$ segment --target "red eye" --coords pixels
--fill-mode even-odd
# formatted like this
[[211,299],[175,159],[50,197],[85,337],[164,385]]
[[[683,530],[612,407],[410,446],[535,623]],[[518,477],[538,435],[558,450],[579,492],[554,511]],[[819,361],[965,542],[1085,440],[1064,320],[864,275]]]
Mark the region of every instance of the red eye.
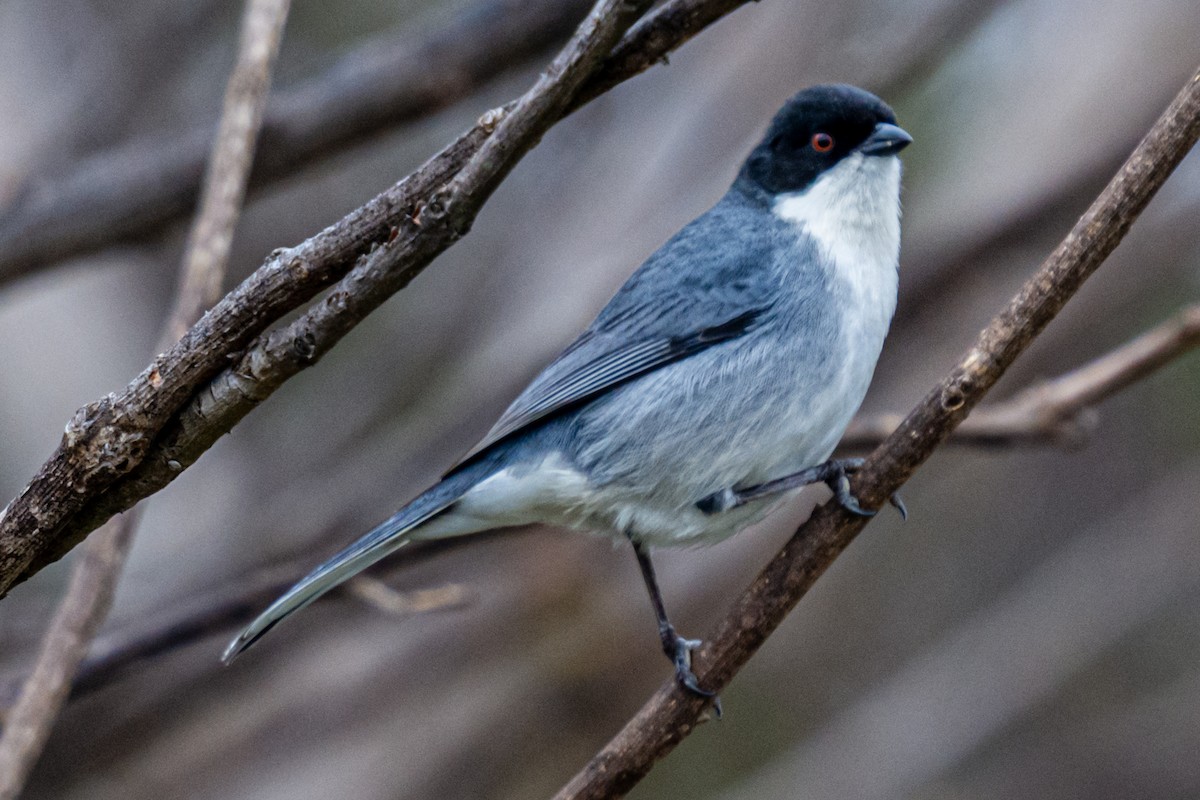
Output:
[[814,150],[820,153],[826,153],[833,149],[834,145],[834,140],[832,136],[826,133],[815,133],[811,140],[811,145]]

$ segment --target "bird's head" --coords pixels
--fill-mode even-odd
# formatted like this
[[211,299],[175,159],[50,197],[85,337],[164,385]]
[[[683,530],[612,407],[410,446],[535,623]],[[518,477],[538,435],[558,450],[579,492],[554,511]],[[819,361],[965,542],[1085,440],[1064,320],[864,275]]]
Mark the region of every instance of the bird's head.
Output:
[[803,192],[849,157],[857,162],[869,158],[891,159],[912,141],[912,137],[897,125],[892,109],[872,93],[847,85],[822,85],[805,89],[790,99],[776,115],[763,139],[750,154],[738,179],[771,196]]

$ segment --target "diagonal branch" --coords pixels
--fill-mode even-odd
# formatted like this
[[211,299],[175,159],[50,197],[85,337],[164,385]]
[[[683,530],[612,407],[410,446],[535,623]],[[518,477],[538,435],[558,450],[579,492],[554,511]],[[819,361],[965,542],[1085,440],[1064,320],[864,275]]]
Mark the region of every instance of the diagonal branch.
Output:
[[[453,104],[513,68],[524,65],[570,35],[576,24],[591,6],[591,0],[482,0],[443,26],[376,40],[346,55],[322,75],[273,95],[267,108],[250,182],[252,190],[269,186],[330,155],[393,128]],[[137,140],[94,156],[53,177],[31,180],[7,209],[0,210],[0,284],[62,260],[130,239],[149,236],[188,215],[195,205],[213,131],[208,123],[166,140]]]
[[[63,441],[23,492],[0,514],[0,594],[62,555],[98,524],[66,526],[88,505],[97,501],[115,482],[141,464],[153,442],[185,404],[202,417],[208,391],[201,389],[237,358],[245,373],[224,373],[235,386],[247,376],[243,393],[274,390],[271,381],[257,382],[258,360],[246,348],[268,325],[312,299],[320,291],[342,278],[341,284],[303,318],[325,324],[331,345],[462,236],[494,185],[553,123],[569,112],[573,98],[597,83],[626,78],[662,59],[666,52],[698,34],[702,25],[742,4],[745,0],[672,0],[631,31],[612,60],[605,60],[614,28],[589,17],[571,47],[584,47],[590,56],[584,60],[563,59],[537,91],[553,93],[555,97],[524,97],[518,113],[512,104],[492,113],[418,170],[346,217],[295,248],[276,250],[264,265],[231,292],[122,391],[81,409],[68,425]],[[258,352],[273,350],[304,367],[324,353],[302,328],[298,337],[285,341],[278,330],[254,346]],[[503,130],[508,131],[471,170],[478,184],[457,184],[450,194],[444,186]],[[183,462],[168,458],[146,466],[164,483],[177,473]],[[624,9],[616,16],[626,25],[633,13]]]
[[[879,508],[941,444],[1119,243],[1141,211],[1200,136],[1200,71],[1194,74],[1099,197],[1008,305],[987,327],[960,363],[939,383],[870,457],[853,480],[854,492],[866,508]],[[738,598],[707,644],[697,654],[696,673],[702,686],[717,691],[726,686],[867,522],[829,503],[817,510]],[[699,724],[711,701],[686,692],[672,679],[663,685],[610,742],[555,796],[559,800],[614,798],[626,793]]]
[[[993,446],[1050,442],[1079,443],[1095,420],[1089,413],[1095,405],[1141,380],[1173,360],[1200,347],[1200,303],[1184,309],[1165,322],[1082,367],[1058,377],[1027,388],[1010,400],[981,407],[954,430],[949,442],[958,445]],[[899,415],[885,414],[855,419],[840,443],[840,447],[859,450],[878,445],[896,430],[903,420]]]
[[[245,189],[249,170],[290,0],[247,0],[237,58],[228,82],[222,117],[205,180],[203,198],[182,264],[174,311],[168,318],[162,334],[163,345],[168,344],[217,299]],[[92,640],[110,609],[122,567],[130,549],[140,513],[135,511],[115,519],[87,544],[82,558],[74,567],[66,593],[44,639],[30,677],[25,683],[0,738],[0,800],[18,797],[40,754]]]

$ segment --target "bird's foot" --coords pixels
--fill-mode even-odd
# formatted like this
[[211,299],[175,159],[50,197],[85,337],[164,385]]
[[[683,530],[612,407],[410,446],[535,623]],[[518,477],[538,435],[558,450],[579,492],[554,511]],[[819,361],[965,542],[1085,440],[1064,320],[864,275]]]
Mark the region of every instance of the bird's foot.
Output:
[[[833,458],[820,466],[828,468],[829,474],[822,479],[832,491],[842,509],[862,517],[874,517],[876,512],[867,510],[858,504],[858,499],[850,492],[850,476],[863,468],[864,458]],[[899,491],[888,495],[888,502],[900,515],[900,522],[908,522],[908,507],[900,497]]]
[[[697,507],[706,514],[720,513],[738,507],[754,500],[820,482],[829,486],[839,504],[849,512],[862,516],[874,516],[876,512],[862,508],[850,489],[849,476],[860,469],[865,462],[863,458],[832,459],[821,464],[775,480],[743,489],[726,488],[697,501]],[[897,493],[893,493],[888,500],[899,512],[903,520],[908,520],[907,508]]]
[[677,634],[673,627],[669,625],[662,628],[661,635],[664,652],[674,665],[676,680],[689,691],[701,697],[713,699],[713,708],[718,719],[722,712],[720,700],[716,693],[702,688],[691,666],[691,653],[703,644],[701,640],[685,638]]
[[850,489],[849,476],[861,468],[864,460],[860,458],[852,458],[839,460],[834,459],[825,463],[826,473],[822,479],[833,492],[836,500],[843,508],[853,514],[866,517],[873,517],[877,512],[862,508]]
[[[831,460],[820,466],[828,467],[829,475],[823,479],[833,492],[839,504],[848,511],[857,515],[869,517],[874,516],[877,512],[862,508],[850,490],[849,476],[860,469],[865,462],[863,458],[849,458],[838,460]],[[907,521],[908,517],[907,507],[897,491],[889,495],[889,502],[901,516],[902,521]]]

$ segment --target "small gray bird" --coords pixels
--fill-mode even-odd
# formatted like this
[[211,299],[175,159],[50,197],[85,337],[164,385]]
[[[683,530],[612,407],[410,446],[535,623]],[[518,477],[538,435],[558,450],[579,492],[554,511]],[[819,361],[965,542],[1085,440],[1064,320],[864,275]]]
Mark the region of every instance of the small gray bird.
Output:
[[677,233],[636,271],[582,335],[528,385],[486,436],[441,481],[288,590],[229,644],[223,659],[228,663],[283,619],[409,542],[458,536],[500,527],[542,523],[625,537],[631,540],[656,612],[662,645],[684,687],[706,696],[691,669],[691,652],[700,642],[679,637],[667,617],[649,557],[649,548],[720,541],[767,514],[785,492],[812,482],[827,482],[844,508],[867,515],[850,493],[846,474],[856,462],[827,461],[867,391],[896,305],[900,238],[900,151],[912,141],[880,98],[852,86],[832,85],[807,88],[788,101],[744,163],[732,187],[715,206]]

